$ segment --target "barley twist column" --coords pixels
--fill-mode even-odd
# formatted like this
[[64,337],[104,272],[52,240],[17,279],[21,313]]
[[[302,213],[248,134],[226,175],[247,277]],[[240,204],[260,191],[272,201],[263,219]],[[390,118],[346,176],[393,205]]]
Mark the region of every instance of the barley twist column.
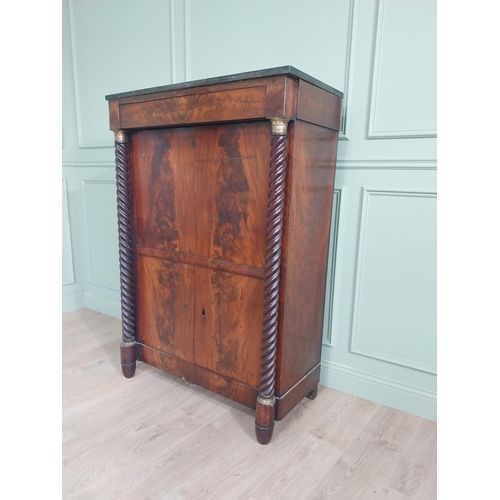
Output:
[[133,272],[132,231],[132,222],[130,186],[129,151],[127,132],[118,129],[115,133],[115,146],[116,168],[118,215],[119,246],[120,285],[121,291],[122,331],[122,341],[120,347],[122,371],[126,378],[131,378],[135,373],[136,366],[135,337],[135,292]]
[[268,444],[272,437],[274,426],[274,411],[275,395],[274,390],[276,358],[280,267],[281,261],[281,242],[283,219],[286,165],[287,139],[287,129],[289,118],[270,118],[272,126],[271,155],[270,165],[266,238],[267,242],[266,255],[263,326],[262,343],[261,379],[256,407],[255,431],[258,442],[262,444]]

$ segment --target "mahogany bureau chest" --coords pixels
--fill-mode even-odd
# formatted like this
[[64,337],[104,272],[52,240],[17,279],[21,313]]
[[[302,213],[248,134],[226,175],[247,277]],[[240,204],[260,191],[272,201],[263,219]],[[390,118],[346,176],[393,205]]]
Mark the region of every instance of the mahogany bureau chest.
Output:
[[125,377],[133,377],[138,359],[256,410],[256,437],[261,444],[270,442],[275,420],[280,420],[305,397],[315,398],[319,379],[328,249],[342,93],[290,66],[270,69],[105,96],[109,103],[110,127],[115,134],[123,337],[121,345],[121,362]]

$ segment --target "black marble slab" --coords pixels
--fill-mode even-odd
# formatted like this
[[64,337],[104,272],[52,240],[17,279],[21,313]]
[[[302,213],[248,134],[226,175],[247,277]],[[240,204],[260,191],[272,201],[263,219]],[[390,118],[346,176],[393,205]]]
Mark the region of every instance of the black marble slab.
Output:
[[261,70],[216,77],[156,87],[108,95],[106,96],[106,100],[111,100],[150,94],[160,92],[178,90],[208,85],[219,84],[258,78],[282,75],[286,75],[296,79],[300,79],[342,98],[344,93],[332,87],[301,71],[292,66],[284,66]]

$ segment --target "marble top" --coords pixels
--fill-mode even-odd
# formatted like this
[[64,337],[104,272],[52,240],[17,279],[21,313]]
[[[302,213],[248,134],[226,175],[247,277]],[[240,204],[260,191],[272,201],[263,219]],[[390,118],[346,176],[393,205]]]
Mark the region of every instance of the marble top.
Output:
[[342,98],[344,93],[332,87],[301,71],[292,66],[283,66],[272,68],[235,74],[198,80],[132,91],[107,95],[106,100],[111,100],[150,94],[160,92],[178,90],[202,86],[234,82],[251,79],[275,76],[284,75],[303,80],[311,84]]

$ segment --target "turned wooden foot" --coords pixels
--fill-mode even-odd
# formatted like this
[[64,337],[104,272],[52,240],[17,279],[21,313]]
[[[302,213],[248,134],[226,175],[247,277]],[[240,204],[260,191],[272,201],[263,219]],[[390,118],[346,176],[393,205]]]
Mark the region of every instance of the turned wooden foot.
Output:
[[257,400],[256,410],[255,429],[256,437],[259,443],[264,445],[270,442],[273,434],[274,426],[274,415],[275,411],[274,404],[274,398],[269,399],[258,397]]
[[260,444],[264,445],[268,444],[271,440],[273,435],[274,425],[272,427],[264,428],[259,427],[256,423],[255,428],[255,432],[257,439],[257,440]]
[[120,344],[121,362],[123,375],[127,378],[131,378],[134,376],[136,368],[136,357],[135,342],[128,342]]
[[318,387],[317,384],[313,390],[312,390],[307,394],[307,398],[314,400],[316,398],[317,394]]

